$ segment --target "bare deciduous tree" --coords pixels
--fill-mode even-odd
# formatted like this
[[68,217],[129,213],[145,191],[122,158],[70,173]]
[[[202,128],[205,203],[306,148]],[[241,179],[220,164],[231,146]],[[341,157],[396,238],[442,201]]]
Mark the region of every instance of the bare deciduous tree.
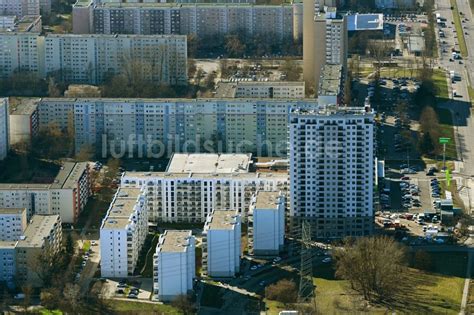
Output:
[[267,299],[280,301],[285,304],[294,303],[296,302],[298,294],[298,290],[296,285],[294,281],[286,279],[283,279],[272,285],[267,286],[265,290],[265,295]]
[[388,237],[368,237],[355,240],[351,239],[345,239],[343,248],[336,249],[333,254],[336,262],[336,276],[348,280],[352,288],[363,295],[364,299],[368,301],[389,300],[398,294],[402,290],[404,270],[406,262],[406,258],[404,249],[392,239]]

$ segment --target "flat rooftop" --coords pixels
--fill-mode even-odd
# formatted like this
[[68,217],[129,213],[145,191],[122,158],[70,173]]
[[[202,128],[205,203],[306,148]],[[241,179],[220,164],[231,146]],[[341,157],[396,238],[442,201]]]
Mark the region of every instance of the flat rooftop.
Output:
[[10,102],[10,115],[31,115],[37,108],[38,104],[41,100],[38,98],[15,98],[17,99],[12,99]]
[[129,180],[133,180],[133,178],[144,179],[149,178],[172,179],[201,179],[205,180],[210,179],[222,180],[237,179],[245,180],[246,179],[270,179],[283,180],[288,181],[288,174],[280,172],[269,172],[255,173],[251,172],[247,173],[180,173],[158,172],[126,172],[124,176],[125,181]]
[[51,184],[46,184],[26,183],[19,183],[21,184],[15,183],[0,183],[0,190],[48,190],[51,186]]
[[64,188],[63,187],[74,168],[75,167],[75,163],[70,162],[66,162],[61,166],[60,170],[51,186],[51,188],[56,189]]
[[233,230],[235,225],[236,219],[237,214],[236,211],[228,210],[215,210],[212,214],[212,215],[209,221],[206,221],[206,225],[208,230]]
[[160,248],[161,252],[182,252],[186,251],[187,246],[189,246],[189,237],[193,236],[191,230],[166,230],[157,246]]
[[124,198],[128,198],[136,200],[142,193],[140,188],[133,188],[119,187],[116,193],[117,198],[123,199]]
[[128,219],[111,217],[107,217],[109,218],[104,219],[101,229],[124,229],[130,222]]
[[[103,7],[108,8],[137,8],[158,9],[169,8],[192,7],[204,8],[209,7],[222,7],[245,8],[251,7],[262,8],[276,8],[281,6],[285,7],[291,6],[291,4],[287,3],[275,5],[255,5],[251,3],[205,3],[201,2],[197,3],[122,3],[110,2],[108,3],[95,4],[94,8],[99,8]],[[86,2],[85,0],[80,2]]]
[[342,65],[331,65],[327,64],[322,67],[320,77],[320,83],[318,93],[318,95],[339,95],[341,91],[342,69]]
[[383,22],[384,22],[382,13],[378,13],[374,14],[356,14],[348,15],[347,17],[348,31],[376,30],[383,30]]
[[107,216],[109,218],[125,218],[128,220],[133,212],[135,207],[137,203],[135,199],[116,198],[114,201],[110,206]]
[[26,212],[26,209],[24,208],[14,208],[8,209],[4,208],[0,208],[0,215],[6,215],[13,214],[11,215],[18,214],[23,214],[21,213]]
[[15,249],[16,246],[18,242],[16,241],[0,241],[0,250],[5,249],[11,249],[11,250]]
[[257,209],[273,209],[277,210],[278,209],[280,192],[276,191],[259,191],[256,196],[256,200],[255,207]]
[[77,183],[80,179],[83,174],[87,169],[88,165],[87,162],[83,162],[79,163],[76,163],[73,168],[69,174],[69,175],[64,183],[62,188],[69,189],[71,189],[77,187]]
[[167,168],[167,172],[172,173],[247,173],[251,159],[251,154],[174,154]]
[[50,236],[51,231],[55,228],[55,224],[58,224],[59,215],[34,215],[31,220],[26,229],[24,233],[24,239],[21,239],[18,243],[18,247],[39,247],[43,246],[44,239]]

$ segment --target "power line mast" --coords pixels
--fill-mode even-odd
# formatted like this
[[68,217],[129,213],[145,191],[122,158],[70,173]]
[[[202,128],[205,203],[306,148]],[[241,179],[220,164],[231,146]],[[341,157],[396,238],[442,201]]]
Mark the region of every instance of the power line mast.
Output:
[[312,263],[313,261],[311,245],[311,225],[307,220],[303,220],[301,226],[302,230],[301,247],[300,255],[301,259],[300,272],[300,279],[298,297],[298,303],[306,303],[310,302],[314,297],[314,288],[312,274]]

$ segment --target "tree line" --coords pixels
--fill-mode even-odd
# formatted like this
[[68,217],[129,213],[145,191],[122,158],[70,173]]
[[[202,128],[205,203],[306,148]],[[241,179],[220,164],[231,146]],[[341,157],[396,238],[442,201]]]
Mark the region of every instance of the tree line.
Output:
[[265,55],[296,56],[302,56],[302,41],[295,41],[292,37],[284,38],[280,41],[277,36],[270,34],[264,34],[249,35],[242,31],[229,34],[218,34],[211,36],[207,36],[203,38],[199,38],[195,35],[188,35],[188,56],[191,58],[205,58],[221,56],[233,58],[256,57],[260,58]]

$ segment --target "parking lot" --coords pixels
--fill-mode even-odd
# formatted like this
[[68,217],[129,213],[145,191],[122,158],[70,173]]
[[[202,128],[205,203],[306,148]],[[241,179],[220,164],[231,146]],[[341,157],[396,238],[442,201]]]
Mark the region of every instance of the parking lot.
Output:
[[149,300],[152,293],[152,279],[145,279],[142,278],[138,279],[127,279],[115,280],[107,279],[105,283],[105,287],[104,294],[109,298],[127,298],[133,300],[137,299],[142,300]]

